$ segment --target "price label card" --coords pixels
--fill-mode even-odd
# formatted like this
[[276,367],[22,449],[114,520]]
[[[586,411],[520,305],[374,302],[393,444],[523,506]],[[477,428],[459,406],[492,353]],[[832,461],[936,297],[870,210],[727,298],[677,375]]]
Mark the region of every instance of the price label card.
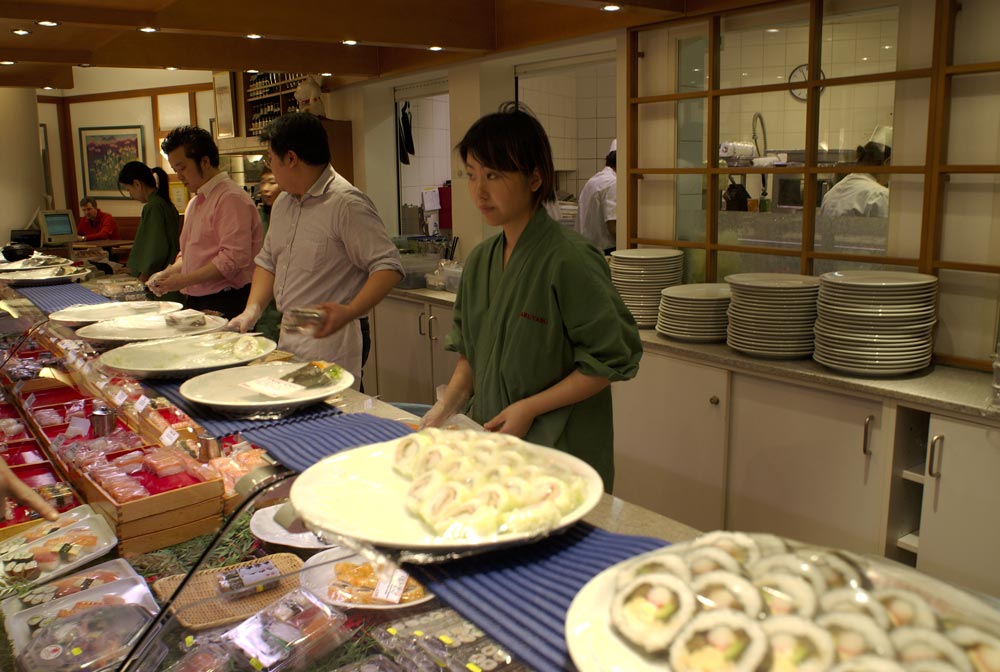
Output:
[[263,395],[274,398],[288,397],[307,388],[304,386],[277,378],[273,377],[264,377],[240,383],[240,386]]
[[67,438],[65,434],[60,434],[53,439],[50,444],[50,450],[53,452],[59,452],[59,450]]
[[165,430],[164,430],[160,436],[160,441],[162,445],[166,446],[170,446],[174,444],[177,440],[179,436],[178,432],[171,427],[169,427]]
[[377,599],[393,603],[398,603],[403,595],[408,578],[408,574],[404,571],[400,569],[396,569],[392,573],[390,577],[380,579],[373,592],[373,596]]
[[128,398],[128,393],[124,390],[119,390],[114,396],[112,400],[117,406],[122,406],[126,402]]
[[109,378],[100,377],[95,380],[95,384],[98,389],[102,390],[106,387],[109,382]]
[[373,408],[373,398],[367,398],[364,403],[364,408],[365,410],[369,410]]
[[151,403],[150,399],[146,395],[141,395],[137,400],[134,405],[135,409],[138,413],[142,413]]
[[70,421],[67,429],[65,433],[66,436],[87,436],[90,429],[90,423],[88,419],[80,416],[74,416]]
[[36,395],[32,393],[32,394],[27,397],[24,402],[25,409],[30,409],[34,405],[37,400]]

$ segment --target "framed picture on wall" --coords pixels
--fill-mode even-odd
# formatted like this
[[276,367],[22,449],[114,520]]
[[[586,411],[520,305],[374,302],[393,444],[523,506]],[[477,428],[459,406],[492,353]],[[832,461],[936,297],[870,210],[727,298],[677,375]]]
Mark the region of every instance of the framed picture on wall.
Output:
[[229,138],[236,136],[236,113],[234,93],[234,74],[230,72],[213,72],[213,80],[216,109],[215,138]]
[[179,213],[183,214],[185,210],[190,197],[189,191],[184,184],[178,181],[172,181],[168,183],[168,191],[171,203],[175,206]]
[[116,127],[95,127],[79,129],[84,195],[97,198],[127,200],[128,196],[124,195],[119,191],[117,179],[120,169],[129,161],[145,161],[144,130],[142,126],[120,126]]

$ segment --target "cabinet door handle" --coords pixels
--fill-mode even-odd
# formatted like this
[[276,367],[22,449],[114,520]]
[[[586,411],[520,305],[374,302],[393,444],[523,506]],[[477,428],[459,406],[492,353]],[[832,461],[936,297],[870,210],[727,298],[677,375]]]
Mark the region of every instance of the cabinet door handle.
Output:
[[421,311],[418,316],[418,334],[422,336],[426,336],[427,332],[425,331],[424,322],[424,318],[426,317],[425,312]]
[[438,337],[434,335],[434,331],[433,326],[437,319],[438,316],[432,315],[427,318],[427,327],[428,333],[431,341],[436,341]]
[[719,397],[715,395],[712,395],[709,400],[710,404],[713,405],[719,405],[720,401]]
[[870,439],[870,428],[871,424],[875,419],[875,415],[868,415],[865,419],[864,425],[862,451],[864,456],[871,456],[872,452],[869,447]]
[[[943,447],[944,435],[935,435],[932,439],[930,445],[928,458],[927,471],[928,476],[935,479],[940,478],[941,474],[938,451],[939,448]],[[935,462],[939,463],[935,467]]]

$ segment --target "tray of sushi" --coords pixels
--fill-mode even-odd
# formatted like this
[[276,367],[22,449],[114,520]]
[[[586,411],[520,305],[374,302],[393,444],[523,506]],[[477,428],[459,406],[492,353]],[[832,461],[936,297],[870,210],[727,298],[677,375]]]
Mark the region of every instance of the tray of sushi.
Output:
[[114,559],[50,581],[21,594],[5,599],[0,606],[0,610],[7,619],[22,610],[78,594],[89,589],[138,576],[129,563],[121,559]]
[[847,552],[802,544],[767,534],[712,532],[690,542],[646,553],[611,567],[595,577],[576,595],[567,614],[565,633],[570,654],[580,672],[615,669],[637,672],[664,670],[679,672],[834,671],[841,672],[994,672],[1000,669],[1000,612],[977,597],[904,566]]
[[468,551],[536,540],[578,521],[596,505],[603,492],[603,481],[591,466],[568,453],[532,444],[512,436],[465,430],[427,429],[396,440],[367,446],[328,457],[303,472],[292,486],[289,499],[307,527],[316,531],[346,536],[383,547],[443,553]]

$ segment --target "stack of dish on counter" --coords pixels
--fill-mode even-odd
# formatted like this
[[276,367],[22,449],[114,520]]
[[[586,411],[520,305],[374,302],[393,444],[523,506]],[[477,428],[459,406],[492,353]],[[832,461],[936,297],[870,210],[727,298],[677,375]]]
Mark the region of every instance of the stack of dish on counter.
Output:
[[14,261],[0,261],[0,281],[15,287],[38,286],[42,285],[59,284],[82,281],[89,275],[89,269],[74,266],[71,260],[51,255],[44,255],[36,252],[34,256]]
[[598,575],[579,592],[568,613],[566,632],[571,654],[581,672],[612,669],[695,671],[772,671],[983,672],[1000,670],[1000,613],[972,596],[902,566],[871,560],[846,552],[805,545],[771,535],[714,532],[687,543],[644,554],[613,567]]
[[780,273],[743,273],[726,276],[725,280],[731,285],[732,297],[728,312],[729,317],[727,343],[733,349],[752,356],[770,359],[790,359],[811,356],[814,344],[813,329],[817,310],[816,303],[820,281],[817,277]]
[[677,340],[693,342],[712,342],[725,341],[728,321],[727,313],[731,298],[731,289],[727,283],[700,283],[673,286],[661,290],[661,300],[656,328],[658,333]]
[[612,282],[640,328],[655,328],[661,298],[660,293],[664,288],[682,283],[683,274],[683,252],[679,250],[658,248],[638,248],[612,251],[610,261]]
[[870,376],[903,374],[921,369],[930,364],[933,348],[932,332],[936,321],[936,306],[938,279],[934,276],[910,272],[847,270],[826,273],[820,277],[818,317],[815,327],[816,346],[813,358],[827,367],[848,373]]

